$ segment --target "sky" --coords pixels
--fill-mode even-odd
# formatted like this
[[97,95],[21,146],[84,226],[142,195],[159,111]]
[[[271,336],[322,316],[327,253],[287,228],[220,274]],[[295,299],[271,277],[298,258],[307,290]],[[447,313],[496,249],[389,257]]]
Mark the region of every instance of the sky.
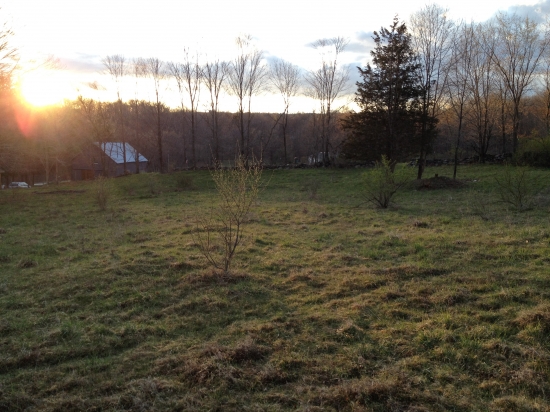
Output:
[[[412,13],[416,12],[429,3],[418,0],[359,1],[355,0],[279,0],[275,2],[260,2],[256,0],[204,0],[193,2],[185,0],[0,0],[0,16],[15,33],[12,43],[20,50],[21,66],[18,82],[24,96],[35,105],[61,102],[64,98],[75,99],[79,94],[104,100],[114,100],[116,91],[101,62],[102,58],[116,54],[123,55],[126,59],[156,57],[165,61],[182,61],[185,47],[193,53],[198,52],[202,61],[215,58],[230,60],[236,56],[235,38],[242,34],[252,34],[256,48],[263,50],[267,61],[276,58],[282,58],[306,70],[313,70],[319,62],[319,53],[310,46],[316,39],[340,36],[350,39],[346,51],[342,56],[342,62],[353,67],[350,88],[351,96],[357,71],[355,66],[364,66],[368,61],[372,43],[372,32],[390,25],[395,15],[406,21]],[[448,16],[454,20],[485,21],[499,11],[528,14],[537,18],[543,13],[550,12],[550,1],[516,0],[447,0],[436,3],[449,10]],[[256,111],[273,110],[277,104],[276,97],[267,92],[256,100]],[[166,84],[162,92],[164,102],[175,107],[180,101],[174,86]],[[314,102],[306,98],[298,98],[293,104],[293,111],[312,111]],[[134,97],[134,82],[128,78],[121,97],[126,100]],[[58,68],[52,71],[38,64],[50,56],[56,59]],[[153,85],[143,81],[140,98],[148,98]],[[224,110],[234,111],[232,99],[226,98]],[[100,85],[100,91],[89,89],[90,81]]]

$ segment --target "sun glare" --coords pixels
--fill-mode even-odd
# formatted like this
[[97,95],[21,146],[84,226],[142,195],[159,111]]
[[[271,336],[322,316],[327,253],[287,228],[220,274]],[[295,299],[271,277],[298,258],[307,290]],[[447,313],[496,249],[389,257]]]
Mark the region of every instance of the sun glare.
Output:
[[30,105],[36,107],[42,107],[57,104],[73,97],[68,83],[59,72],[49,70],[45,71],[36,70],[25,74],[19,81],[19,92],[23,99]]

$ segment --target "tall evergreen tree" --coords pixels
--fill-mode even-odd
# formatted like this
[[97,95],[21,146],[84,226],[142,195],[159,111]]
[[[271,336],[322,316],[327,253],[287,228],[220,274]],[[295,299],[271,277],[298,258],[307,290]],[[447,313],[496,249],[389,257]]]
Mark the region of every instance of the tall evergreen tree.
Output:
[[413,153],[418,153],[421,141],[421,123],[422,117],[420,99],[423,90],[418,80],[418,71],[420,66],[411,44],[411,38],[406,26],[395,17],[391,26],[374,33],[375,49],[371,51],[372,65],[368,64],[364,69],[358,68],[363,81],[357,82],[356,102],[362,110],[351,115],[342,122],[344,127],[348,132],[348,137],[344,145],[344,152],[348,157],[369,160],[379,159],[384,154],[393,165],[400,159]]

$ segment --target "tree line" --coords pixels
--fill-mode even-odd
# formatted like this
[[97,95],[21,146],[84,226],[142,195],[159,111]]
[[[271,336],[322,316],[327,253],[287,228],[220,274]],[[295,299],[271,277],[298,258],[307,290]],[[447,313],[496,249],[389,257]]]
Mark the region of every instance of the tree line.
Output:
[[447,10],[435,5],[429,5],[412,15],[409,23],[402,22],[396,17],[390,26],[374,33],[375,46],[371,53],[372,62],[359,70],[362,81],[358,81],[355,100],[361,110],[350,114],[342,122],[348,133],[343,150],[349,158],[377,159],[384,155],[392,164],[415,155],[418,160],[418,178],[422,177],[426,156],[433,152],[453,154],[455,162],[454,177],[460,152],[474,151],[482,163],[492,154],[517,154],[521,140],[547,140],[550,132],[550,47],[550,33],[547,25],[539,23],[528,17],[500,13],[485,23],[453,22],[447,18]]
[[[323,160],[328,159],[330,151],[335,151],[343,137],[336,121],[339,109],[334,107],[335,101],[345,93],[350,70],[339,61],[348,41],[342,38],[321,39],[311,45],[319,51],[320,64],[318,69],[304,72],[297,66],[282,59],[274,59],[267,65],[264,53],[253,45],[252,36],[244,35],[236,39],[237,53],[232,61],[211,60],[201,64],[198,54],[184,48],[184,62],[165,62],[156,58],[127,60],[121,55],[108,56],[102,62],[116,85],[118,110],[115,122],[118,136],[123,143],[126,139],[126,128],[133,128],[136,136],[139,132],[139,79],[150,78],[154,92],[151,104],[155,107],[155,145],[157,152],[154,157],[160,171],[165,171],[164,135],[171,132],[165,129],[163,112],[179,113],[181,124],[179,128],[181,155],[177,158],[184,161],[186,167],[196,168],[201,163],[217,163],[228,158],[234,159],[237,154],[246,161],[251,157],[287,164],[294,162],[297,158],[321,152]],[[258,113],[252,109],[255,98],[267,92],[279,95],[282,111],[275,113]],[[318,110],[308,115],[292,115],[290,111],[294,98],[300,94],[306,94],[318,102]],[[179,94],[180,107],[176,109],[167,109],[162,102],[162,85],[167,79],[171,80]],[[130,75],[134,76],[136,81],[136,98],[123,103],[120,93],[121,78]],[[231,116],[220,110],[221,99],[228,95],[232,96],[236,102],[235,110]],[[133,112],[135,127],[124,113],[126,105],[126,111]],[[314,139],[309,139],[303,128],[309,128]],[[308,140],[312,140],[307,148],[303,147]],[[308,119],[307,125],[302,124],[304,118]],[[179,127],[171,127],[172,132]],[[300,137],[295,136],[299,129]]]
[[[502,14],[485,23],[454,22],[447,17],[447,10],[436,5],[428,5],[411,16],[407,24],[396,17],[390,26],[374,32],[371,62],[358,69],[361,80],[356,84],[355,101],[359,111],[337,102],[354,90],[349,84],[351,68],[340,61],[349,41],[341,37],[319,40],[311,44],[320,53],[317,69],[306,71],[280,58],[267,62],[263,51],[255,47],[249,35],[236,38],[237,53],[231,61],[215,59],[203,62],[198,54],[184,48],[182,62],[166,62],[156,58],[126,58],[122,55],[106,56],[102,61],[104,71],[112,80],[117,101],[107,102],[82,97],[64,104],[34,112],[18,101],[11,78],[17,67],[17,50],[11,47],[12,32],[5,26],[0,33],[0,77],[1,83],[0,168],[11,174],[44,171],[49,180],[68,167],[72,158],[90,144],[115,141],[130,144],[149,159],[151,169],[160,172],[211,165],[241,157],[245,159],[260,158],[263,162],[283,165],[313,157],[317,163],[327,164],[334,160],[371,161],[386,155],[391,163],[416,157],[420,179],[428,155],[458,158],[475,153],[481,163],[491,155],[517,152],[526,137],[545,139],[550,133],[550,58],[548,27],[527,17]],[[259,113],[254,110],[256,99],[267,92],[279,96],[281,110],[276,113]],[[317,109],[311,113],[291,113],[293,102],[302,94],[317,101]],[[163,100],[167,81],[179,94],[179,107],[169,107]],[[233,112],[221,111],[221,100],[229,94],[236,103]],[[141,99],[145,82],[152,91],[150,100]],[[132,96],[127,86],[129,78],[135,84]],[[96,82],[89,87],[101,89]]]
[[[33,111],[19,101],[8,79],[3,118],[12,120],[4,122],[1,139],[4,143],[0,156],[4,169],[13,174],[26,170],[48,169],[54,165],[69,166],[71,157],[92,143],[118,142],[130,144],[149,159],[151,170],[164,172],[175,169],[194,168],[232,160],[237,157],[262,159],[264,163],[285,165],[313,157],[317,160],[319,151],[325,153],[324,158],[342,141],[343,135],[337,124],[338,110],[331,106],[345,90],[348,70],[337,61],[347,42],[340,38],[319,40],[312,46],[320,51],[320,70],[304,73],[295,64],[279,59],[267,63],[263,52],[254,47],[250,35],[236,38],[237,54],[232,61],[214,60],[201,64],[197,54],[185,49],[183,62],[166,62],[156,58],[141,58],[127,59],[122,55],[106,56],[102,61],[104,71],[111,79],[117,98],[113,103],[81,96],[62,105]],[[254,110],[255,99],[266,91],[279,94],[282,111],[275,113],[260,113]],[[306,89],[309,95],[319,101],[319,110],[312,113],[291,113],[292,100]],[[170,107],[163,101],[168,81],[178,91],[180,107]],[[229,93],[237,103],[234,113],[220,110],[221,99]],[[152,97],[146,100],[142,99],[144,85],[148,82]],[[128,79],[134,79],[133,97],[127,87]],[[102,90],[102,86],[95,82],[88,85],[91,89]],[[17,120],[25,117],[25,125]]]

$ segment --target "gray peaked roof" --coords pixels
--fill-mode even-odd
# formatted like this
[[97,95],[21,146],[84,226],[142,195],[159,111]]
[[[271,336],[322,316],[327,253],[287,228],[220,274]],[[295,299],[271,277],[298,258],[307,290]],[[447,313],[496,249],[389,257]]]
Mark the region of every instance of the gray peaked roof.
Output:
[[[100,144],[95,142],[95,144],[103,149],[106,155],[110,157],[115,163],[120,164],[124,163],[124,153],[123,149],[124,147],[123,143],[117,142],[109,142]],[[136,162],[135,156],[136,152],[134,148],[129,144],[125,142],[126,160],[127,163]],[[147,162],[147,159],[143,155],[139,154],[138,162]]]

